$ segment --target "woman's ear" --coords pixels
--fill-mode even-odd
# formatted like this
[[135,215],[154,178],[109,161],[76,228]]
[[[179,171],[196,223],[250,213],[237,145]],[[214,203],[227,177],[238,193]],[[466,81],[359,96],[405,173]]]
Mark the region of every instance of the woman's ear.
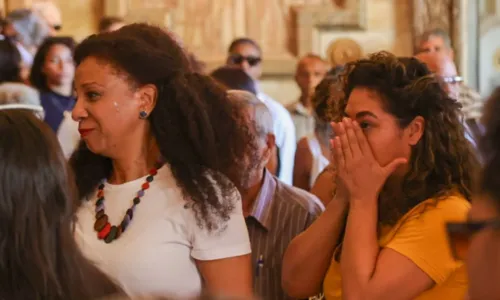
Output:
[[425,128],[425,119],[420,116],[416,116],[407,127],[405,130],[407,134],[408,140],[409,145],[412,146],[416,145],[419,142],[423,135]]
[[140,87],[138,91],[137,92],[139,96],[140,104],[140,109],[147,112],[149,115],[154,108],[157,102],[158,91],[155,85],[151,84],[147,84],[141,87]]

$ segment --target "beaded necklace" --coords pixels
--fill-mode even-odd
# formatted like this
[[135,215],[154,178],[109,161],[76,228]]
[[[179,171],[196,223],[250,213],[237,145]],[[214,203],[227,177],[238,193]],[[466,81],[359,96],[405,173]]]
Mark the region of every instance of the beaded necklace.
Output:
[[154,179],[155,175],[157,175],[158,169],[164,164],[160,162],[156,164],[154,168],[150,170],[145,182],[142,184],[141,188],[133,199],[133,204],[126,212],[122,222],[116,226],[109,223],[109,218],[105,212],[104,201],[105,203],[104,190],[104,182],[99,185],[97,193],[97,199],[95,203],[95,213],[96,211],[94,229],[97,233],[97,238],[103,240],[107,243],[110,243],[115,240],[118,239],[127,228],[132,220],[134,211],[137,205],[141,202],[141,198],[145,195],[145,191],[150,188],[150,184]]

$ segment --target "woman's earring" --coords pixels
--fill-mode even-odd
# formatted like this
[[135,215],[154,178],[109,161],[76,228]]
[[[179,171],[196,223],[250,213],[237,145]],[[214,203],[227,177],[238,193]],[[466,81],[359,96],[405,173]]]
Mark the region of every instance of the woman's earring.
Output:
[[139,117],[141,118],[139,119],[146,119],[148,115],[146,111],[140,111]]

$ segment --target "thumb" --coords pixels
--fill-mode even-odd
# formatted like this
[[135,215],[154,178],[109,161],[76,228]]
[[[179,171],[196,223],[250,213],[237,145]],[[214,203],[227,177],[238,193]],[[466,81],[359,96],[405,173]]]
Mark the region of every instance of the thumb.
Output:
[[406,158],[397,158],[383,168],[385,173],[387,177],[393,173],[399,166],[407,163],[408,162]]

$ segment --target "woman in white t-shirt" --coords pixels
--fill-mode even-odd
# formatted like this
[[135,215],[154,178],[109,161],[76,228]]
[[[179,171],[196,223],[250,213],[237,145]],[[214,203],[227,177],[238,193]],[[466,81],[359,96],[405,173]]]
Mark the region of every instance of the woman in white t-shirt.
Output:
[[180,297],[196,296],[203,290],[213,293],[231,296],[252,296],[252,274],[249,238],[242,212],[240,196],[231,180],[238,177],[242,157],[250,143],[249,131],[241,127],[238,113],[227,99],[224,90],[205,76],[192,73],[183,51],[171,37],[160,28],[143,24],[132,24],[113,32],[92,36],[83,41],[75,51],[76,71],[75,82],[77,101],[72,113],[74,120],[79,122],[79,131],[83,141],[79,146],[70,162],[75,174],[82,205],[77,214],[76,238],[83,252],[102,270],[113,278],[131,295],[164,295]]

